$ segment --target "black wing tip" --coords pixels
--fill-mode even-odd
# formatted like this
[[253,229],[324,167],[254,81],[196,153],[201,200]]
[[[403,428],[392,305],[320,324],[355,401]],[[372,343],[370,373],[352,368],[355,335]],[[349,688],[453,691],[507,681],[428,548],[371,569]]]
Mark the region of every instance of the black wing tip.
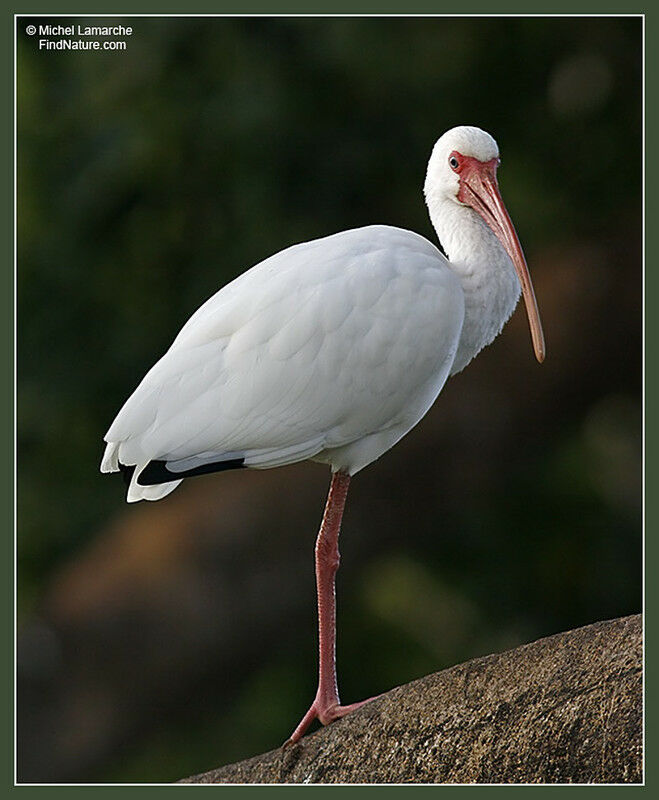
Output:
[[133,474],[135,470],[135,465],[125,465],[119,462],[118,466],[122,474],[126,486],[129,486],[131,482]]
[[[151,460],[140,473],[137,479],[138,486],[148,486],[157,485],[196,476],[244,467],[244,458],[237,458],[206,464],[179,472],[170,471],[167,467],[167,462],[162,460]],[[131,469],[129,482],[135,467],[126,467],[120,465],[122,471]]]

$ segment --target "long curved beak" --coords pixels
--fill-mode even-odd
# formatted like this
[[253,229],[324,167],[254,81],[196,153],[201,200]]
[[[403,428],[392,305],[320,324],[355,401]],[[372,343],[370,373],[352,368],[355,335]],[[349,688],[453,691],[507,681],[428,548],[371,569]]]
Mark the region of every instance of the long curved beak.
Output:
[[528,318],[535,355],[540,364],[544,361],[546,351],[543,331],[536,299],[526,260],[513,224],[503,202],[496,179],[497,159],[487,162],[479,162],[471,158],[471,162],[461,175],[458,199],[462,202],[469,205],[477,211],[500,241],[511,259],[520,282]]

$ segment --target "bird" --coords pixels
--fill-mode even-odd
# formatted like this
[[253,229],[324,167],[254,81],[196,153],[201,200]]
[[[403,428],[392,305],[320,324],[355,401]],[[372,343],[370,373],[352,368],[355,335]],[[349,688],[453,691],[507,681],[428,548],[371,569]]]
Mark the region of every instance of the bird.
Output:
[[497,184],[500,151],[494,137],[476,126],[453,127],[437,139],[430,153],[423,189],[428,212],[441,247],[412,231],[380,224],[351,229],[289,247],[260,262],[212,295],[186,322],[165,354],[153,365],[120,410],[104,437],[106,444],[100,468],[103,473],[122,471],[127,482],[127,502],[160,500],[187,478],[232,469],[267,469],[309,460],[329,465],[332,479],[315,547],[318,623],[318,686],[314,700],[286,743],[298,743],[315,719],[325,726],[373,699],[341,705],[336,672],[336,615],[335,578],[339,563],[339,532],[351,478],[394,446],[426,415],[447,381],[497,337],[523,295],[537,362],[545,360],[544,336],[532,282],[521,245]]

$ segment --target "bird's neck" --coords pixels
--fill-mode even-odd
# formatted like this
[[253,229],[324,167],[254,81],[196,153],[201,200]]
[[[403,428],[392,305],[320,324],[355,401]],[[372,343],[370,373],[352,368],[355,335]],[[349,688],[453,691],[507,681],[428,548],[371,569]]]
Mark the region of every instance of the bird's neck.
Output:
[[460,277],[464,293],[465,305],[465,316],[461,336],[451,374],[459,372],[487,345],[493,341],[513,312],[519,299],[521,288],[511,260],[502,245],[484,221],[473,209],[445,199],[433,202],[433,198],[428,198],[430,216],[441,243],[449,259],[450,268]]

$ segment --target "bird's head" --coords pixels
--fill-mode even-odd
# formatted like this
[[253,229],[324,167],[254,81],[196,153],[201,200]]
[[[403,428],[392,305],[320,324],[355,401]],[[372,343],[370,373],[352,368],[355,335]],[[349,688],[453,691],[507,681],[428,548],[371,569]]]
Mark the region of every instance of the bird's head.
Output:
[[535,354],[538,361],[543,362],[545,355],[544,337],[534,292],[526,261],[513,224],[503,202],[499,189],[496,174],[500,161],[498,145],[492,136],[479,128],[471,126],[459,126],[444,133],[435,144],[429,161],[424,190],[429,206],[434,198],[451,201],[461,206],[469,207],[482,218],[498,239],[508,254],[515,268],[521,286],[528,317]]
[[425,194],[434,193],[440,194],[447,198],[466,205],[463,179],[474,172],[479,165],[495,175],[499,161],[499,151],[497,143],[491,135],[477,127],[467,126],[459,126],[444,133],[436,142],[429,161],[425,185]]

